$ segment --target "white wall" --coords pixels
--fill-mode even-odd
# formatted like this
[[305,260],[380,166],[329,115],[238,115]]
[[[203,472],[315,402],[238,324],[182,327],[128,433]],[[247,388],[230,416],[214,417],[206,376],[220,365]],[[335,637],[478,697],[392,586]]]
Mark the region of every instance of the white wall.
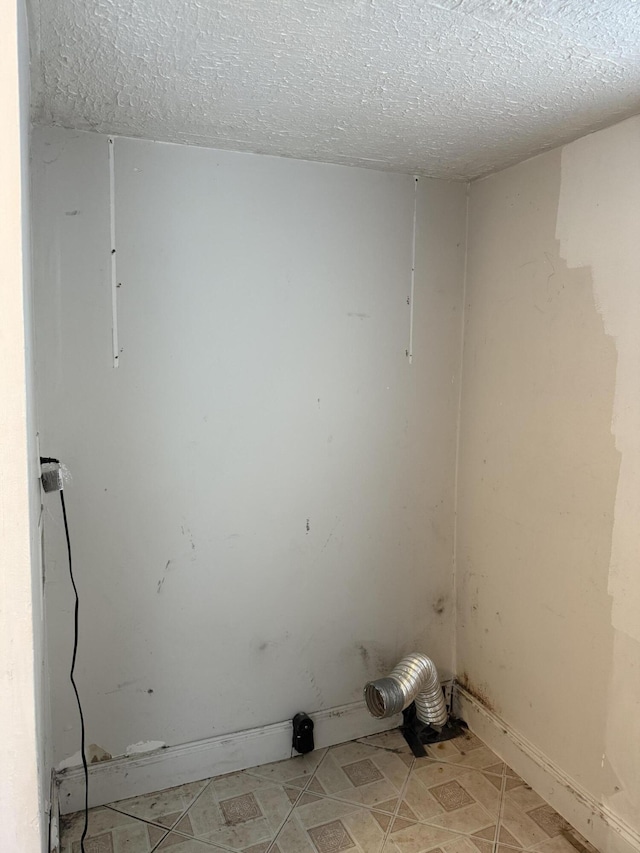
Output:
[[31,377],[29,185],[29,52],[24,4],[4,3],[0,9],[0,112],[3,134],[0,149],[0,282],[0,433],[2,444],[0,455],[0,693],[3,698],[0,707],[0,849],[30,853],[46,848],[44,799],[48,778],[45,749],[46,726],[42,693],[43,644],[41,624],[41,582],[37,532],[39,495]]
[[[458,551],[458,672],[471,691],[553,763],[632,834],[640,832],[640,575],[637,568],[640,551],[640,315],[637,225],[640,218],[640,119],[633,119],[471,185],[459,492]],[[603,839],[601,849],[614,849],[615,839]]]
[[[408,361],[414,181],[410,176],[125,139],[115,141],[115,199],[120,367],[112,368],[108,140],[100,135],[41,128],[36,132],[34,154],[38,369],[42,453],[61,457],[74,475],[66,490],[82,616],[77,678],[87,717],[88,738],[116,756],[138,740],[175,744],[283,720],[302,709],[312,712],[359,700],[364,682],[385,672],[402,653],[419,647],[432,655],[446,678],[452,674],[453,625],[452,598],[453,487],[466,197],[463,185],[421,179],[418,189],[413,361]],[[47,598],[56,762],[78,751],[77,717],[67,677],[71,649],[72,607],[61,529],[53,515],[47,522]]]

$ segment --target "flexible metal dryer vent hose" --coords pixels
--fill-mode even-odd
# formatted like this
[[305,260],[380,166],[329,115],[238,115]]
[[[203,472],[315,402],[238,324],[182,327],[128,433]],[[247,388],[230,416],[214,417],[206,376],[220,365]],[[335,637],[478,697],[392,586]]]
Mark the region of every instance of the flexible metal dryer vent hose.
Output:
[[437,727],[442,727],[447,723],[448,717],[443,693],[435,664],[425,654],[414,653],[402,659],[388,676],[367,683],[363,691],[368,710],[374,717],[385,718],[401,712],[415,700],[416,716],[421,722]]

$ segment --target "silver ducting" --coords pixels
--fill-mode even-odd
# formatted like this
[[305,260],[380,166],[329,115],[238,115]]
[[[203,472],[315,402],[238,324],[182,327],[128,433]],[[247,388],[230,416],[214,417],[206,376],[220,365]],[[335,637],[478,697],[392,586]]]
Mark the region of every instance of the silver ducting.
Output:
[[415,701],[417,718],[424,723],[436,727],[442,727],[447,723],[448,717],[443,693],[435,664],[425,654],[414,653],[402,659],[388,676],[367,683],[364,689],[364,695],[368,710],[376,718],[386,718],[400,712]]

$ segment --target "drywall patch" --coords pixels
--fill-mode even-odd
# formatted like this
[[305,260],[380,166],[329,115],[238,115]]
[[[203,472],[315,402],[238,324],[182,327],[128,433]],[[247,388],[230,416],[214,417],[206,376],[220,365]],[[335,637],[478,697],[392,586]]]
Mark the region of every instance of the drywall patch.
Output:
[[[112,760],[112,755],[97,744],[91,743],[86,748],[86,758],[88,764],[94,764],[103,761]],[[77,752],[60,762],[55,769],[59,772],[66,769],[78,767],[82,765],[82,754],[79,749]]]
[[[458,602],[460,607],[458,672],[466,671],[474,686],[484,687],[499,713],[601,801],[603,791],[612,792],[617,781],[602,763],[608,716],[607,684],[613,651],[610,599],[607,590],[614,508],[620,458],[611,430],[616,370],[616,350],[595,304],[590,267],[568,268],[559,253],[556,229],[561,179],[561,151],[556,151],[472,185],[470,200],[470,243],[459,490]],[[563,723],[568,709],[577,719],[573,738],[567,738]]]
[[637,294],[640,281],[640,255],[638,251],[637,224],[640,213],[640,119],[636,118],[566,146],[562,153],[562,178],[556,233],[568,266],[591,266],[595,299],[606,333],[612,337],[618,352],[611,429],[620,458],[620,470],[615,500],[607,589],[612,601],[611,619],[614,631],[607,710],[606,743],[601,765],[610,769],[617,781],[612,793],[606,790],[603,798],[628,824],[640,829],[640,759],[631,747],[640,737],[640,576],[637,569],[640,562],[640,335],[640,301]]
[[560,243],[562,256],[570,267],[589,266],[592,270],[595,299],[607,334],[614,339],[618,357],[612,424],[616,447],[622,456],[615,506],[608,590],[613,600],[612,625],[640,642],[640,579],[637,568],[640,562],[640,379],[640,300],[637,293],[640,280],[640,254],[638,250],[638,216],[640,209],[640,118],[634,118],[612,128],[584,138],[565,147],[562,153],[562,179],[556,233]]
[[78,751],[65,759],[58,763],[56,770],[59,772],[68,768],[80,766],[82,763],[82,755],[80,749]]
[[128,756],[155,751],[155,750],[164,749],[166,745],[165,742],[157,741],[150,741],[142,742],[142,741],[130,745],[126,748],[125,755]]

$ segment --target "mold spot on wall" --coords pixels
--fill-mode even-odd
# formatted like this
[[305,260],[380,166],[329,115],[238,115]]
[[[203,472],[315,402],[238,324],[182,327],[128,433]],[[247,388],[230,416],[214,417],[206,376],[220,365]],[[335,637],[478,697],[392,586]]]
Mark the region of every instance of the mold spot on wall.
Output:
[[354,652],[359,656],[364,667],[371,676],[379,677],[388,674],[396,663],[396,660],[391,661],[378,644],[370,642],[361,641],[356,643],[351,654]]
[[457,679],[459,684],[475,699],[484,707],[491,712],[497,713],[495,705],[488,696],[485,688],[472,683],[466,671],[464,671]]
[[438,616],[444,613],[446,608],[446,600],[445,596],[441,596],[433,603],[432,607],[434,611]]

